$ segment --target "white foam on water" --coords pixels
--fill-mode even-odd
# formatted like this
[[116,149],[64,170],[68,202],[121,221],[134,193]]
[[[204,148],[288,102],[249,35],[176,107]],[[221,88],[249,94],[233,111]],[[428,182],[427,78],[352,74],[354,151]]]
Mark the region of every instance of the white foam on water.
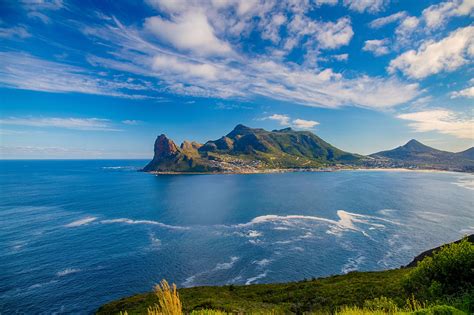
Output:
[[470,175],[468,176],[463,176],[459,178],[458,177],[458,181],[453,183],[453,184],[466,189],[473,190],[474,190],[474,176]]
[[249,278],[246,280],[245,285],[249,285],[260,279],[265,278],[267,276],[268,270],[267,270],[262,273],[257,275],[257,276]]
[[270,264],[272,261],[271,259],[263,258],[265,259],[257,260],[252,261],[252,264],[255,264],[259,266],[260,267],[264,267]]
[[[376,216],[358,214],[349,212],[344,210],[338,210],[337,213],[339,220],[335,220],[322,217],[302,215],[288,215],[284,216],[280,215],[265,215],[256,217],[249,222],[235,225],[234,227],[241,228],[246,228],[269,223],[276,225],[278,225],[272,229],[286,229],[295,228],[300,229],[302,226],[297,223],[302,222],[316,222],[328,225],[329,227],[326,233],[338,236],[347,231],[360,232],[366,237],[371,238],[369,234],[360,226],[367,225],[370,230],[378,230],[386,228],[386,223],[397,225],[401,225],[399,222]],[[286,244],[306,238],[310,238],[312,237],[311,233],[307,233],[306,235],[287,240],[277,241],[280,244]]]
[[230,256],[230,262],[218,263],[214,269],[214,271],[221,270],[226,270],[231,269],[234,265],[239,259],[240,258],[236,256],[232,256],[231,258]]
[[249,230],[247,234],[248,237],[253,238],[262,236],[262,233],[258,231],[254,230]]
[[182,286],[185,287],[191,287],[193,284],[195,280],[196,276],[194,274],[193,276],[187,277],[183,283],[182,281]]
[[349,272],[358,270],[359,266],[365,261],[365,257],[361,255],[359,255],[359,256],[351,258],[349,258],[346,264],[344,264],[341,270],[342,273],[345,274],[349,273]]
[[105,224],[112,224],[116,223],[120,224],[141,225],[139,224],[146,225],[155,225],[166,228],[173,229],[179,229],[181,230],[188,229],[188,227],[177,226],[165,224],[157,221],[149,220],[135,220],[127,218],[119,218],[115,219],[111,219],[101,220],[100,223]]
[[60,271],[56,273],[56,276],[61,277],[71,274],[76,273],[81,271],[81,269],[73,268],[67,268],[65,269]]
[[151,243],[151,247],[155,249],[161,247],[162,243],[160,239],[158,239],[154,233],[149,233],[149,238]]
[[65,225],[65,227],[78,227],[84,225],[86,225],[98,219],[96,218],[98,217],[87,217],[77,220]]

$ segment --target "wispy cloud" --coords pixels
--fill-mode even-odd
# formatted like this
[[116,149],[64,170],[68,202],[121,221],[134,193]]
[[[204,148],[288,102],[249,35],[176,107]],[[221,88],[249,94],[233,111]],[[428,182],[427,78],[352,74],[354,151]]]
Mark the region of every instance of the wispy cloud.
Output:
[[122,123],[128,125],[138,125],[142,123],[142,121],[136,120],[123,120]]
[[15,39],[24,39],[32,36],[25,25],[19,25],[18,26],[8,27],[0,27],[0,38]]
[[137,84],[113,78],[108,79],[101,76],[95,76],[93,72],[79,67],[57,62],[44,60],[27,54],[11,52],[0,52],[0,59],[3,61],[0,64],[0,86],[21,89],[59,93],[67,93],[72,92],[103,95],[126,98],[139,99],[148,98],[148,96],[143,94],[136,94],[135,91],[151,89],[153,87],[142,84]]
[[305,129],[310,130],[314,128],[315,126],[319,125],[319,122],[311,120],[306,120],[298,118],[293,120],[292,121],[289,115],[281,114],[274,114],[263,118],[263,120],[272,120],[276,121],[282,126],[291,126],[297,129]]
[[465,89],[463,89],[459,91],[455,91],[451,93],[450,94],[451,98],[465,97],[468,98],[474,98],[474,86],[472,86]]
[[60,128],[89,131],[121,131],[118,129],[114,128],[110,120],[106,119],[92,118],[68,118],[46,117],[28,117],[24,118],[18,117],[11,117],[0,119],[0,126],[5,125],[13,125],[30,127],[53,128]]
[[397,116],[398,118],[410,121],[409,126],[418,132],[426,132],[433,131],[463,139],[474,139],[474,119],[471,117],[466,118],[452,111],[441,109],[434,110],[424,111],[401,114]]
[[370,22],[369,25],[372,28],[376,28],[374,29],[380,28],[388,24],[396,22],[401,20],[407,16],[407,14],[405,11],[401,11],[385,17],[378,18]]

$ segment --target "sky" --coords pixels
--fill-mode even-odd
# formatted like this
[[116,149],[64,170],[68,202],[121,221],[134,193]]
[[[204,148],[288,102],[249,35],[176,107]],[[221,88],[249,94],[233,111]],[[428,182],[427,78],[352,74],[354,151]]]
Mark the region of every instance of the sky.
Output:
[[80,1],[2,0],[0,4],[0,159],[124,158],[152,158],[155,136],[164,133],[178,143],[186,139],[201,142],[218,139],[239,124],[271,130],[291,127],[297,130],[310,130],[333,145],[350,152],[368,154],[397,147],[413,138],[439,149],[457,152],[474,146],[474,22],[474,0],[421,1],[403,0],[164,0]]

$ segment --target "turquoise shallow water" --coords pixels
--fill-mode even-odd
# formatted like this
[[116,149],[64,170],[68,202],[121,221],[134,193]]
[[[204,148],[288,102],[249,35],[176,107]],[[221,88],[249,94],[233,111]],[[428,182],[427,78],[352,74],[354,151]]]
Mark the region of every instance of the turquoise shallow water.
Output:
[[183,286],[263,283],[288,281],[348,272],[354,270],[377,270],[395,267],[405,264],[422,251],[474,232],[474,176],[470,174],[378,171],[345,171],[329,173],[296,173],[256,175],[204,175],[158,176],[137,172],[148,161],[0,161],[0,313],[92,313],[99,305],[114,299],[151,289],[153,284],[164,278]]

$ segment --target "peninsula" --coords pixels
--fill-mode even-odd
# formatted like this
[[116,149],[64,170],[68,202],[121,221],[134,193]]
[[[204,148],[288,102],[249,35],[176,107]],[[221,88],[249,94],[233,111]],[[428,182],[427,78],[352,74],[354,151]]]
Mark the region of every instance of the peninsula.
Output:
[[368,168],[395,168],[428,169],[470,172],[474,171],[474,147],[460,153],[454,153],[438,150],[425,145],[415,140],[411,140],[405,145],[389,151],[378,152],[368,156],[346,152],[328,143],[310,131],[297,131],[290,128],[268,131],[258,128],[252,128],[239,124],[229,133],[216,140],[212,140],[202,144],[195,142],[185,141],[178,147],[173,141],[163,134],[157,137],[154,146],[154,158],[144,167],[143,171],[147,172],[171,174],[176,173],[257,173],[295,171],[323,171],[339,169]]

